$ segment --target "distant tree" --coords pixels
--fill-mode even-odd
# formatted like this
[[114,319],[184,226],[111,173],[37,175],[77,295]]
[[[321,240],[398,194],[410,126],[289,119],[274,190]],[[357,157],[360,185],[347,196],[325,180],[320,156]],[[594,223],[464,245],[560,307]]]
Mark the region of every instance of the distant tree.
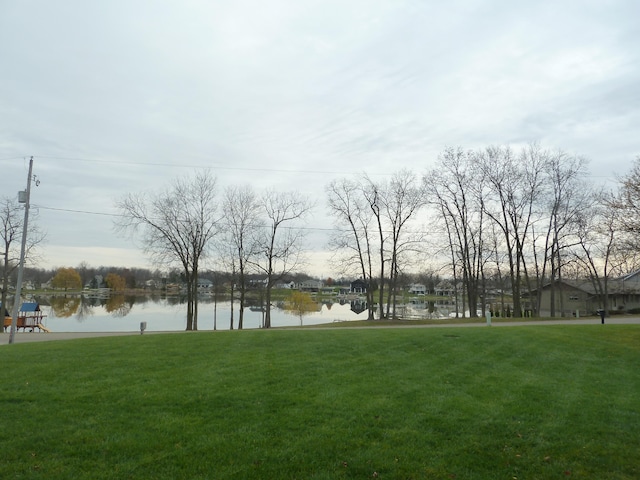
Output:
[[70,289],[73,290],[78,290],[82,288],[82,283],[80,275],[75,269],[71,268],[59,268],[56,274],[52,280],[52,286],[57,289],[63,289],[66,291]]
[[95,290],[96,289],[101,288],[103,283],[104,283],[104,280],[100,281],[98,277],[98,275],[94,275],[91,279],[88,284],[90,288]]
[[125,290],[126,286],[126,279],[123,277],[115,273],[109,273],[105,278],[105,283],[107,287],[114,291],[121,291]]
[[[86,261],[82,261],[76,268],[76,269],[80,275],[81,279],[82,285],[86,285],[90,282],[92,278],[95,278],[95,269],[90,267]],[[96,286],[92,288],[97,288]]]
[[158,264],[167,267],[177,263],[181,266],[187,292],[187,330],[197,330],[198,305],[197,285],[200,262],[208,254],[213,237],[218,233],[219,224],[215,199],[217,189],[215,178],[208,171],[197,173],[193,179],[178,179],[165,191],[151,197],[145,194],[130,194],[116,204],[122,215],[115,223],[116,230],[133,234],[140,231],[145,252]]
[[434,293],[436,286],[443,280],[440,276],[436,271],[427,269],[420,272],[415,275],[415,282],[424,284],[428,292]]
[[298,291],[293,291],[287,300],[284,308],[299,317],[301,326],[302,325],[304,316],[312,312],[317,311],[319,305],[313,299],[309,293]]
[[112,273],[116,273],[123,278],[125,288],[129,288],[133,289],[136,288],[136,269],[126,268],[119,268]]
[[24,276],[25,281],[29,281],[37,288],[41,288],[43,284],[47,282],[52,279],[56,272],[41,268],[37,268],[32,266],[33,267],[25,267]]

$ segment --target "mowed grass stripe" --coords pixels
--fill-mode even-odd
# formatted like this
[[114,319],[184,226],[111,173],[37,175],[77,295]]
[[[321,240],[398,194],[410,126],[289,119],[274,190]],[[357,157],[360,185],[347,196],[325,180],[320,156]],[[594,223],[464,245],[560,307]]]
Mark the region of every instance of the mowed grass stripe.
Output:
[[559,478],[640,479],[640,326],[557,326],[494,328],[445,328],[215,332],[117,337],[13,345],[0,348],[0,402],[2,413],[0,478],[175,479],[263,478],[289,479],[380,478],[398,479],[463,478],[468,479]]

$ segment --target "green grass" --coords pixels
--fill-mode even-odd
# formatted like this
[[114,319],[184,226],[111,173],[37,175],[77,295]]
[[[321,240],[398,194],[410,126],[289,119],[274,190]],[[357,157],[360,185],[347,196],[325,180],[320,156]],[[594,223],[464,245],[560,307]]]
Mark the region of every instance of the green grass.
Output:
[[0,456],[0,478],[45,479],[367,479],[640,479],[640,326],[632,325],[546,326],[495,328],[425,328],[337,330],[213,332],[115,337],[0,346]]
[[[312,325],[305,327],[314,329],[323,328],[346,328],[402,326],[443,325],[450,325],[471,324],[486,325],[486,318],[480,316],[473,318],[468,317],[448,318],[418,319],[394,319],[386,318],[386,319],[335,321],[331,323],[325,323]],[[575,320],[575,318],[563,317],[491,317],[491,324],[508,323],[514,323],[537,322],[541,323],[555,321],[555,320],[568,321]],[[599,316],[582,316],[579,320],[595,319],[599,319]],[[280,328],[291,328],[300,329],[299,325],[292,327],[277,327]]]

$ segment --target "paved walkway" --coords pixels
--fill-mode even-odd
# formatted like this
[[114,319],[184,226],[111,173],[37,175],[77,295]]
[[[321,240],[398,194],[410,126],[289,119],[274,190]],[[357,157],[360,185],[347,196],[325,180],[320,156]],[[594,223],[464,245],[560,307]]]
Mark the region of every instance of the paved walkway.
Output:
[[[99,337],[140,335],[140,332],[53,332],[49,333],[39,332],[17,332],[14,339],[14,343],[23,343],[47,341],[77,339]],[[588,319],[546,320],[507,322],[492,322],[492,327],[540,326],[557,325],[601,325],[601,319],[588,318]],[[486,323],[433,324],[388,326],[352,327],[345,326],[335,327],[341,329],[350,328],[443,328],[486,327]],[[640,317],[614,317],[606,319],[606,324],[640,324]],[[161,332],[145,331],[144,335],[179,333],[190,333],[182,331],[165,331]],[[9,333],[0,333],[0,345],[8,345]],[[314,326],[303,327],[308,330]],[[319,328],[326,329],[331,327],[324,326]],[[223,332],[229,330],[217,330]]]
[[[127,336],[140,335],[140,332],[52,332],[48,333],[40,332],[17,332],[14,338],[14,343],[24,343],[48,341],[59,340],[65,340],[100,337],[121,336]],[[0,336],[0,346],[9,343],[9,333],[2,333]],[[166,333],[187,333],[185,332],[158,332],[146,331],[143,335]]]

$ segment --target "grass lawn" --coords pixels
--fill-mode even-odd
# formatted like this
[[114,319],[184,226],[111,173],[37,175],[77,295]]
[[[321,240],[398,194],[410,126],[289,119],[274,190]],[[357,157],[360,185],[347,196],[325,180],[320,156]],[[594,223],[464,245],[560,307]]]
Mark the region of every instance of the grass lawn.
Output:
[[239,331],[115,337],[0,346],[0,479],[366,479],[640,479],[640,325],[543,325],[496,328],[435,328]]

